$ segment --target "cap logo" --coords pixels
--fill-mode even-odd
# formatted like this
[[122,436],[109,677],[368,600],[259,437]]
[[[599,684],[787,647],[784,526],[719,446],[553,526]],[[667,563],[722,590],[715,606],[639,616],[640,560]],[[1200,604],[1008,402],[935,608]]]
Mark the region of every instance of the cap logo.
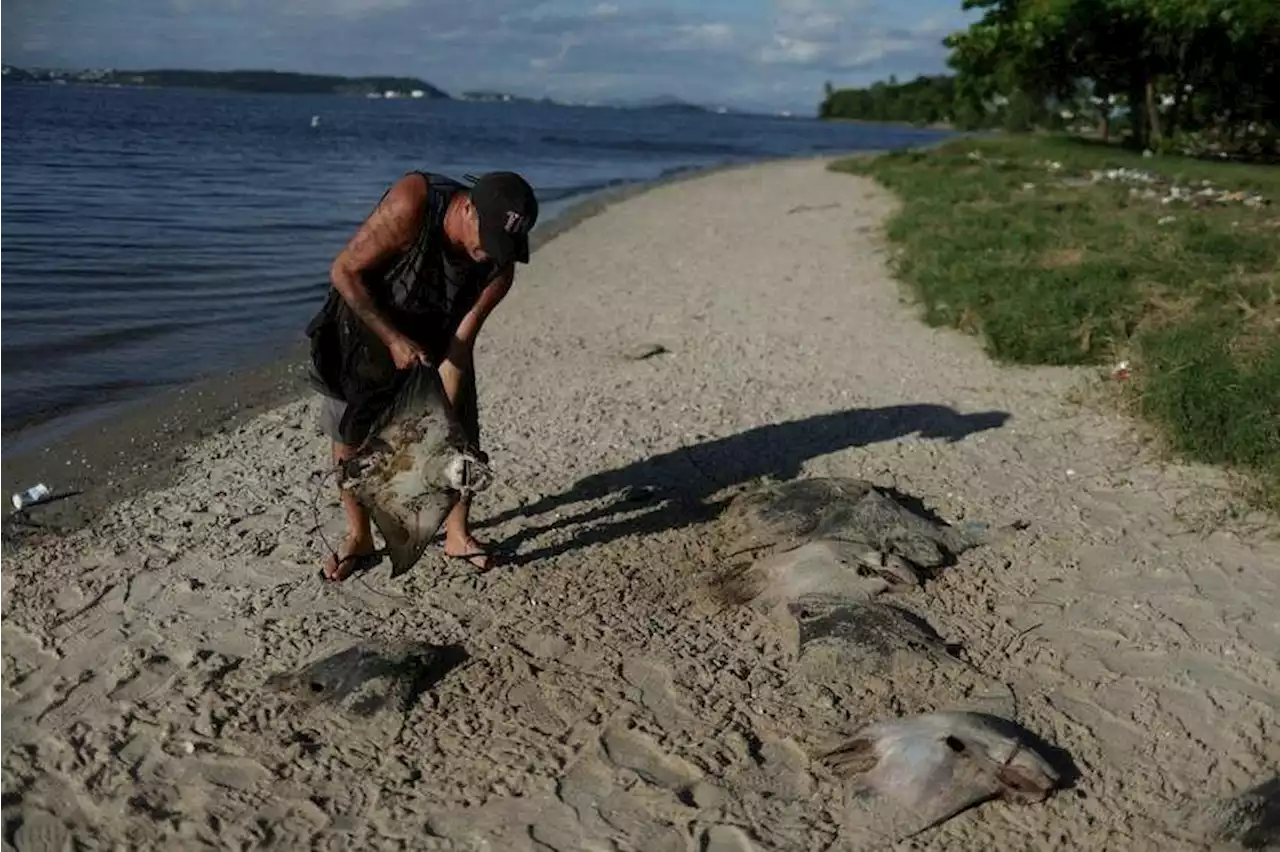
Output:
[[504,230],[509,233],[515,234],[522,233],[525,227],[525,217],[515,211],[507,211],[504,226]]

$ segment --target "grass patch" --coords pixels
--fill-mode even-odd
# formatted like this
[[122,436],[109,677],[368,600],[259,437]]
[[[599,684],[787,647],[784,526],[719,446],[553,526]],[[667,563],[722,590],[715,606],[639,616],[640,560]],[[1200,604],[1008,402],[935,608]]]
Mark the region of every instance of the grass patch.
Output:
[[[888,236],[902,248],[898,272],[920,295],[927,322],[980,333],[989,353],[999,361],[1052,365],[1110,364],[1124,357],[1131,361],[1139,411],[1162,429],[1172,447],[1196,460],[1229,466],[1259,474],[1269,507],[1280,510],[1280,168],[1140,155],[1115,148],[1061,137],[1017,136],[986,140],[957,139],[934,148],[838,161],[832,170],[873,177],[900,195],[905,205],[889,224]],[[1257,194],[1271,204],[1244,203]]]

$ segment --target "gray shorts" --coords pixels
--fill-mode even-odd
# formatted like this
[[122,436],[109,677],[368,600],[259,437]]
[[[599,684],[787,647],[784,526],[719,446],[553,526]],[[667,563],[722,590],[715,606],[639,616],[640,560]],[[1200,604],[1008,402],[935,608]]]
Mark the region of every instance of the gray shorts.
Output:
[[347,407],[347,402],[329,396],[325,394],[319,394],[320,402],[320,409],[318,419],[319,426],[323,434],[338,443],[342,442],[340,427],[341,421]]
[[[477,394],[473,370],[469,370],[464,376],[460,390],[458,404],[456,411],[473,449],[480,450]],[[321,393],[318,423],[323,434],[337,443],[342,443],[341,422],[347,407],[347,402]]]

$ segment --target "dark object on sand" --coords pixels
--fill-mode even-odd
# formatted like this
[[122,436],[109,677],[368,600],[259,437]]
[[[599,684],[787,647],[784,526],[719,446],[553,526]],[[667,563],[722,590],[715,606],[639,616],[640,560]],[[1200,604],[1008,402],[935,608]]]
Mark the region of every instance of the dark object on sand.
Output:
[[853,739],[819,757],[837,776],[855,779],[863,790],[886,798],[909,811],[920,826],[913,834],[937,825],[971,807],[994,798],[1024,803],[1042,802],[1059,783],[1059,772],[1030,745],[1030,736],[1008,720],[982,714],[963,712],[939,712],[871,724],[856,733]]
[[383,413],[354,457],[343,466],[341,487],[352,491],[365,508],[384,539],[395,577],[408,570],[418,561],[462,493],[483,491],[491,482],[491,473],[479,454],[467,452],[465,433],[448,403],[437,371],[430,366],[416,365],[400,389],[394,403]]
[[435,646],[427,643],[366,641],[326,656],[295,671],[273,675],[266,680],[267,687],[289,694],[303,709],[310,709],[322,703],[334,705],[346,712],[364,718],[372,717],[385,710],[407,712],[422,693],[429,689],[466,658],[465,651],[458,646]]
[[645,360],[658,355],[670,352],[664,345],[656,343],[638,343],[625,347],[621,352],[622,356],[627,360],[638,361]]
[[731,532],[730,552],[750,555],[750,562],[726,573],[717,586],[725,602],[770,601],[797,601],[812,597],[843,600],[866,600],[895,587],[917,585],[922,579],[954,562],[961,552],[992,541],[1005,530],[988,532],[952,527],[906,499],[863,480],[840,478],[807,478],[780,484],[765,484],[735,499],[721,519]]
[[953,708],[1016,715],[1016,700],[1010,687],[973,667],[920,616],[882,600],[893,590],[920,584],[924,572],[949,563],[959,552],[988,538],[959,530],[910,507],[911,498],[899,497],[856,479],[811,479],[762,486],[738,497],[721,517],[730,545],[729,565],[708,583],[711,596],[721,604],[751,606],[770,617],[794,658],[793,673],[839,695],[862,694],[882,683],[901,706]]
[[1225,844],[1246,850],[1280,850],[1280,776],[1276,776],[1231,798],[1213,802],[1193,815],[1197,831],[1204,839],[1221,847]]

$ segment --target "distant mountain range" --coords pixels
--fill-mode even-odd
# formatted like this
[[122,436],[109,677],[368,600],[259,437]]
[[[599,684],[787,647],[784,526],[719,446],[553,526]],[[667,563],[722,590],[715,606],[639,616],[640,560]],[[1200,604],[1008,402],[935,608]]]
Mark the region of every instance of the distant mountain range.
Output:
[[399,97],[441,99],[450,98],[446,92],[421,79],[409,77],[351,77],[256,70],[211,71],[179,69],[131,70],[34,70],[5,65],[2,77],[7,81],[66,83],[128,86],[197,88],[262,93],[317,94],[353,95],[371,97]]
[[711,108],[691,103],[675,96],[667,95],[662,95],[634,100],[625,100],[615,99],[606,101],[601,105],[624,109],[647,109],[651,110],[709,112],[718,111]]
[[740,111],[724,107],[711,107],[695,104],[674,96],[666,95],[632,100],[626,99],[608,99],[601,101],[560,101],[545,97],[541,98],[534,98],[493,91],[467,91],[460,96],[464,100],[483,102],[530,103],[552,104],[563,106],[579,106],[616,109],[730,114],[741,114]]
[[[5,64],[2,78],[7,82],[33,82],[174,88],[195,88],[258,93],[311,94],[331,94],[380,98],[454,99],[449,93],[419,78],[374,76],[352,77],[257,70],[212,71],[179,69],[129,70],[102,69],[96,70],[29,69]],[[550,105],[600,107],[619,109],[730,114],[743,114],[735,109],[702,106],[668,95],[632,100],[613,99],[599,102],[566,102],[545,98],[533,98],[495,91],[466,91],[458,98],[465,101],[500,103],[536,103]]]

